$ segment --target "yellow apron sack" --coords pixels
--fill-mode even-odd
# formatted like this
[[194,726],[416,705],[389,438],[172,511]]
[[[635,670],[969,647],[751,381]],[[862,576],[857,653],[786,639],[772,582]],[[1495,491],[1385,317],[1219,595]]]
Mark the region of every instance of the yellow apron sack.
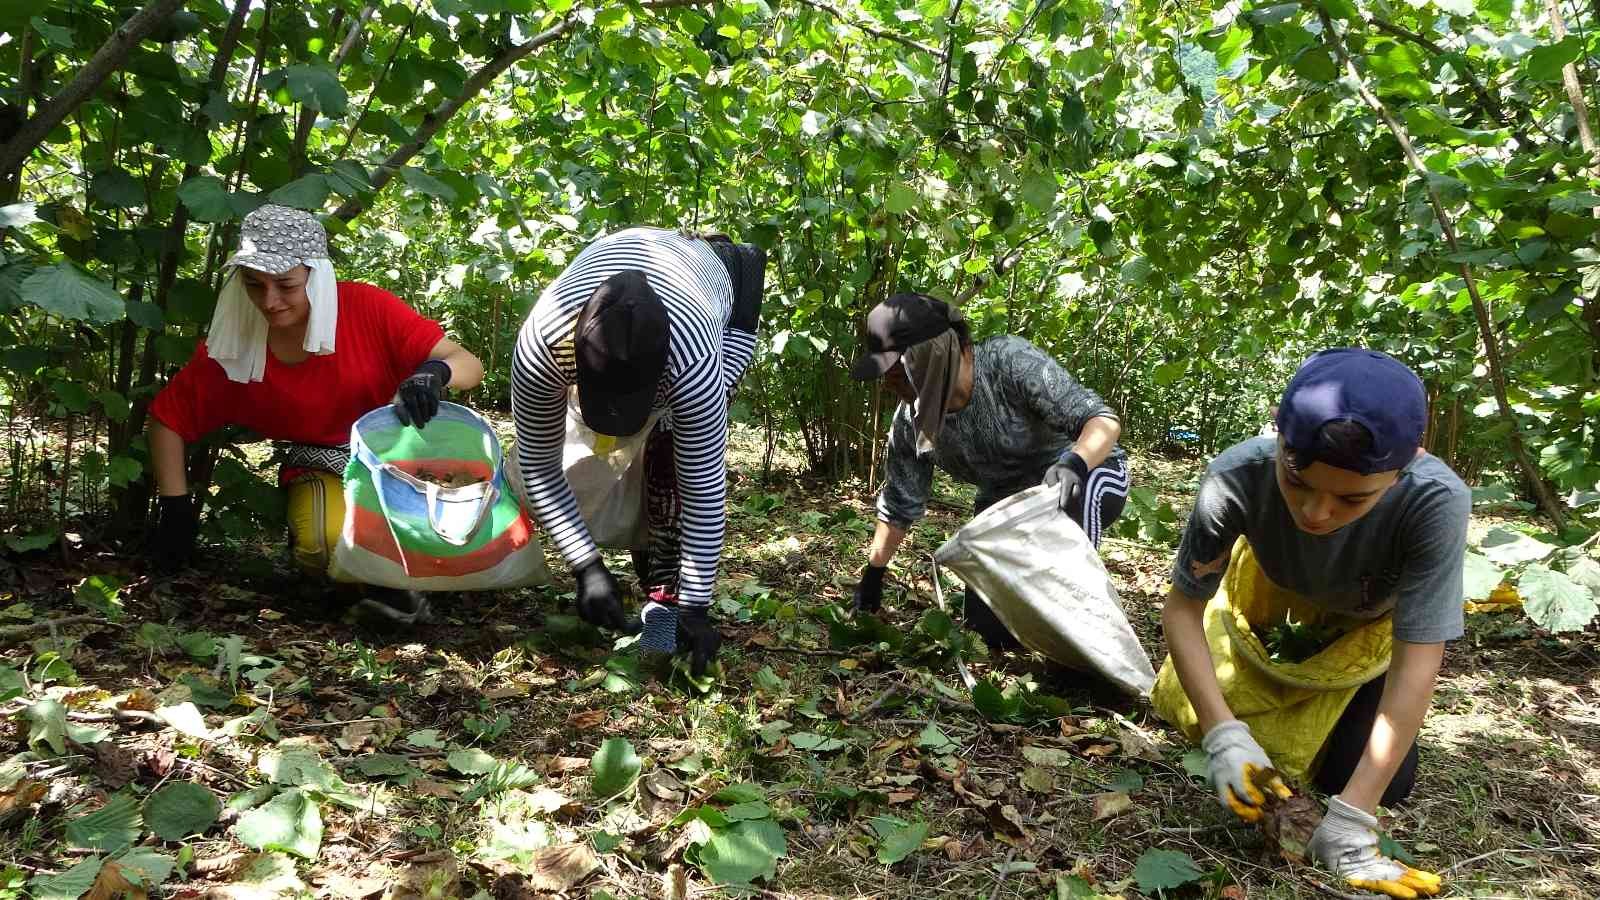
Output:
[[[1310,601],[1271,582],[1260,568],[1246,539],[1237,540],[1221,588],[1207,605],[1204,614],[1205,633],[1222,695],[1235,716],[1249,725],[1251,732],[1281,772],[1295,779],[1306,779],[1314,770],[1321,748],[1358,688],[1387,671],[1392,651],[1392,612],[1374,620],[1356,619],[1322,610]],[[1288,620],[1316,624],[1348,625],[1348,630],[1321,651],[1299,663],[1274,662],[1251,626],[1270,627]],[[1197,715],[1183,689],[1169,655],[1163,664],[1150,697],[1156,713],[1197,742],[1200,738]]]

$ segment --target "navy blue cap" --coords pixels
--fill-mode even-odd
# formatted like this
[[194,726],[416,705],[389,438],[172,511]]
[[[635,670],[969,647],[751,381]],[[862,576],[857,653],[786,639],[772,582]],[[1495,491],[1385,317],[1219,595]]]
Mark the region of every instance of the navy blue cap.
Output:
[[1331,421],[1353,421],[1365,427],[1373,437],[1372,448],[1355,459],[1341,458],[1338,466],[1366,475],[1402,469],[1411,461],[1421,444],[1427,418],[1427,397],[1420,378],[1402,362],[1384,353],[1361,348],[1333,348],[1316,353],[1303,363],[1286,388],[1277,415],[1277,427],[1286,447],[1302,457],[1315,461],[1321,449],[1320,430]]

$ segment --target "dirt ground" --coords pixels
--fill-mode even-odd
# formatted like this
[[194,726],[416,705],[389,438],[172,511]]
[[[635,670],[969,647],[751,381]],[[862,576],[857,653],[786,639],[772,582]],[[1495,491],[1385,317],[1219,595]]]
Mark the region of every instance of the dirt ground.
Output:
[[[78,896],[63,876],[131,843],[179,862],[152,897],[699,897],[752,894],[788,897],[1340,897],[1321,872],[1283,862],[1254,828],[1233,823],[1183,761],[1191,748],[1139,701],[1026,655],[963,651],[972,675],[1036,699],[1007,722],[986,722],[961,686],[953,656],[962,643],[936,616],[929,554],[962,523],[972,492],[941,480],[930,515],[899,554],[879,635],[840,621],[872,527],[871,495],[860,485],[823,485],[798,474],[784,452],[767,484],[760,484],[760,435],[737,433],[727,546],[717,604],[726,637],[719,676],[703,691],[680,673],[651,668],[571,616],[569,575],[552,553],[550,587],[438,598],[442,623],[399,634],[345,622],[342,595],[292,576],[278,555],[250,547],[211,547],[200,567],[174,579],[150,580],[139,560],[87,553],[67,567],[40,553],[0,563],[5,663],[26,677],[3,739],[19,754],[0,773],[0,896]],[[1422,741],[1416,797],[1384,819],[1387,830],[1421,867],[1443,873],[1451,897],[1600,897],[1600,659],[1594,633],[1556,641],[1515,614],[1470,617],[1468,637],[1452,646]],[[1152,662],[1164,657],[1158,621],[1171,549],[1111,538],[1102,552]],[[227,806],[196,835],[163,841],[150,795],[181,780],[199,784]],[[1197,462],[1136,457],[1135,480],[1183,508],[1200,468]],[[119,578],[120,620],[42,624],[86,612],[73,598],[91,575]],[[143,812],[130,837],[108,844],[91,812],[130,796]],[[1163,889],[1152,849],[1188,857],[1196,870]],[[757,872],[753,888],[717,887],[706,872]],[[63,753],[49,747],[49,699],[64,713]],[[624,753],[621,788],[615,790],[617,737],[639,756],[638,783]],[[289,832],[271,817],[296,802]],[[629,563],[617,556],[611,567],[632,587]],[[199,720],[172,713],[189,701]]]

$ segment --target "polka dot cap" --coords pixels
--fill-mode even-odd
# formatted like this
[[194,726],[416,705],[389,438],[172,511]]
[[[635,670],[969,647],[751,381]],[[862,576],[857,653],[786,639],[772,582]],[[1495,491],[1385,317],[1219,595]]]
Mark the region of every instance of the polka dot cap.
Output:
[[227,262],[227,266],[241,266],[271,274],[280,274],[305,263],[308,259],[328,259],[326,230],[312,213],[269,203],[258,208],[246,216],[242,224],[239,249]]

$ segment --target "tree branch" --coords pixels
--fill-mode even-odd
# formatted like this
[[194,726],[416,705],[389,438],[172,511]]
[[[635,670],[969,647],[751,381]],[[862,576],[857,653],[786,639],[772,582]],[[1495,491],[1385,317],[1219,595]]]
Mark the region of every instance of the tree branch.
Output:
[[[381,163],[372,180],[374,198],[454,115],[469,103],[501,74],[526,57],[568,34],[580,22],[575,13],[569,12],[561,21],[521,44],[508,47],[473,74],[456,97],[446,100],[425,116],[410,141],[395,150]],[[334,211],[333,217],[349,222],[366,209],[371,199],[350,198]],[[655,10],[706,5],[716,0],[643,0],[641,7]]]
[[[305,149],[316,118],[316,111],[302,105],[297,121],[291,149],[291,158],[295,177],[303,174],[308,165]],[[336,73],[358,42],[365,26],[377,9],[376,3],[369,2],[351,25],[345,39],[330,60],[331,66]],[[336,33],[342,17],[336,20],[332,30]]]
[[[1509,426],[1509,440],[1516,463],[1534,491],[1540,506],[1559,531],[1565,528],[1565,515],[1531,458],[1522,437],[1522,429],[1508,400],[1506,375],[1498,341],[1487,304],[1482,297],[1469,264],[1461,263],[1459,268],[1469,295],[1482,340],[1499,413]],[[1460,253],[1460,248],[1453,221],[1447,213],[1441,197],[1430,179],[1428,169],[1418,156],[1403,126],[1366,84],[1351,58],[1343,40],[1326,11],[1319,9],[1318,14],[1326,37],[1361,99],[1379,118],[1399,143],[1408,163],[1421,180],[1451,253]]]
[[802,5],[830,15],[842,23],[871,35],[903,45],[932,55],[942,60],[947,58],[943,51],[900,34],[855,21],[843,11],[819,0],[796,0]]
[[945,51],[943,57],[944,66],[940,86],[939,95],[942,101],[947,97],[951,81],[951,69],[955,58],[954,47],[956,36],[955,28],[959,11],[963,0],[952,0],[946,19],[947,38]]
[[7,197],[12,196],[24,161],[41,142],[100,86],[123,62],[132,49],[183,4],[184,0],[152,0],[149,4],[118,27],[70,82],[53,98],[41,106],[38,112],[21,126],[11,140],[0,146],[0,182]]

